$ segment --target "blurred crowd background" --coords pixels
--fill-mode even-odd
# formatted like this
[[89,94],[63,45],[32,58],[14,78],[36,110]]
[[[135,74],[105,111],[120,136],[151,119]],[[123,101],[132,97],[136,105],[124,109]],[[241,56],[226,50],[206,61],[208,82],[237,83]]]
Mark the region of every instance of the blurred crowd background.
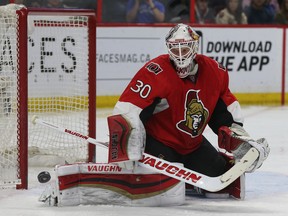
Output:
[[[101,22],[126,23],[162,23],[190,22],[192,14],[194,17],[194,23],[203,24],[284,24],[288,24],[288,0],[196,0],[192,1],[188,0],[102,0],[102,18]],[[39,8],[58,8],[81,9],[97,9],[97,0],[14,0],[15,3],[19,4],[23,4],[28,7]],[[4,5],[10,2],[9,0],[0,0],[0,5]],[[191,2],[194,2],[194,6],[190,6]],[[191,9],[195,10],[191,14]]]

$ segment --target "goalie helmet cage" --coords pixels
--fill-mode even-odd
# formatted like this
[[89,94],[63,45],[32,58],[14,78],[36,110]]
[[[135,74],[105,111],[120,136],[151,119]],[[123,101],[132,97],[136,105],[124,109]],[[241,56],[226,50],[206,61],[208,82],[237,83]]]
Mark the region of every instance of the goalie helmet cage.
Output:
[[[17,36],[18,41],[14,51],[7,50],[7,45],[0,46],[1,55],[5,53],[0,59],[0,72],[6,64],[5,74],[9,72],[13,74],[19,70],[19,80],[9,78],[9,85],[18,87],[17,101],[9,95],[8,106],[5,98],[0,100],[0,112],[6,111],[5,118],[1,116],[0,127],[0,166],[1,170],[0,179],[0,186],[5,187],[14,183],[18,189],[24,189],[28,187],[28,160],[38,157],[40,165],[42,160],[54,160],[58,157],[70,163],[79,161],[83,162],[94,161],[95,146],[76,138],[33,125],[30,121],[33,115],[37,114],[42,118],[90,136],[96,137],[96,21],[95,10],[28,10],[22,6],[13,12],[17,15],[17,21],[13,20],[11,26],[16,26],[15,31],[1,31],[0,44],[4,37],[8,41]],[[12,67],[8,68],[7,59],[18,62],[18,67]],[[11,127],[3,127],[8,124],[7,118],[14,117],[14,121]],[[0,9],[8,12],[8,8],[17,7],[12,4],[5,6]],[[7,16],[0,23],[7,28]],[[17,128],[17,136],[10,135],[13,128]],[[19,115],[13,112],[17,108]],[[7,169],[2,173],[2,166]],[[4,95],[0,93],[0,98]],[[14,160],[16,154],[18,158]],[[3,76],[0,74],[1,81]]]

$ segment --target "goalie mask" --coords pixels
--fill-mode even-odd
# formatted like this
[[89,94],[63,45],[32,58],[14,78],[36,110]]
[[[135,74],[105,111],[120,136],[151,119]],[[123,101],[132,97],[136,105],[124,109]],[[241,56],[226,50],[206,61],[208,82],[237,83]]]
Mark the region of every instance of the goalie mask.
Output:
[[177,72],[177,73],[180,78],[184,78],[190,75],[195,75],[197,71],[197,67],[194,68],[194,63],[193,61],[198,51],[199,40],[199,36],[190,26],[183,24],[178,24],[170,30],[166,38],[166,44],[170,58],[174,62]]

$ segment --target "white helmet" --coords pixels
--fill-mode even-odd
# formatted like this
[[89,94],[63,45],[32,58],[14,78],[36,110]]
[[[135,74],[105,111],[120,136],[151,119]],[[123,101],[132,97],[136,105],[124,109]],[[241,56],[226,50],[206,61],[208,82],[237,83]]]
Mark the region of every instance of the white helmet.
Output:
[[194,65],[193,61],[198,51],[199,39],[199,35],[189,26],[185,24],[178,24],[170,30],[166,38],[166,44],[170,58],[175,64],[177,72],[180,78],[184,78],[189,75],[193,75],[198,71],[194,69]]

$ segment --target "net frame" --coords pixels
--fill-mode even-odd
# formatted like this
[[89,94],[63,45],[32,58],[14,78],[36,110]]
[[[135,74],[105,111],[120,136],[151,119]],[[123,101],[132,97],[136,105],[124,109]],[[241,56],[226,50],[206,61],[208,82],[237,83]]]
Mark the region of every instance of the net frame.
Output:
[[[87,25],[89,26],[88,41],[89,44],[88,49],[89,57],[88,55],[89,66],[88,89],[89,95],[88,104],[88,135],[91,137],[96,137],[96,16],[94,10],[44,10],[42,9],[38,10],[33,9],[28,11],[25,7],[21,6],[16,12],[18,17],[17,33],[17,72],[18,76],[17,85],[17,92],[18,96],[17,107],[17,146],[18,150],[17,157],[17,175],[18,179],[16,181],[12,180],[5,180],[3,183],[0,178],[0,187],[4,188],[8,185],[16,185],[17,189],[28,189],[28,130],[29,126],[28,111],[28,78],[27,74],[28,68],[28,39],[29,27],[27,23],[28,16],[38,15],[53,16],[61,14],[64,16],[87,16],[88,20]],[[87,162],[95,161],[95,153],[96,147],[92,144],[88,144],[88,157],[86,161]]]
[[[14,168],[16,173],[15,174],[17,179],[7,179],[5,178],[0,180],[1,187],[8,187],[15,184],[17,189],[28,189],[28,161],[27,157],[28,153],[28,145],[27,147],[28,140],[27,97],[28,94],[27,81],[27,18],[28,12],[26,8],[18,5],[11,4],[6,6],[1,6],[1,14],[4,18],[2,20],[2,24],[6,22],[12,21],[14,16],[16,17],[16,23],[11,23],[9,27],[13,29],[16,33],[14,36],[16,37],[14,51],[13,49],[13,45],[11,45],[11,49],[9,55],[13,55],[13,52],[17,53],[17,59],[15,59],[16,63],[11,72],[17,74],[15,82],[16,82],[17,99],[14,100],[16,108],[11,111],[12,115],[15,109],[16,115],[16,120],[12,123],[16,128],[17,132],[17,137],[15,141],[16,145],[16,152],[17,161],[13,164],[9,164],[8,170]],[[2,54],[7,51],[2,45]],[[5,139],[5,141],[1,139],[2,145],[7,144]],[[3,40],[10,40],[10,37]],[[9,151],[9,149],[4,149],[4,151]],[[4,33],[0,36],[3,38]],[[11,151],[15,151],[13,148]]]

